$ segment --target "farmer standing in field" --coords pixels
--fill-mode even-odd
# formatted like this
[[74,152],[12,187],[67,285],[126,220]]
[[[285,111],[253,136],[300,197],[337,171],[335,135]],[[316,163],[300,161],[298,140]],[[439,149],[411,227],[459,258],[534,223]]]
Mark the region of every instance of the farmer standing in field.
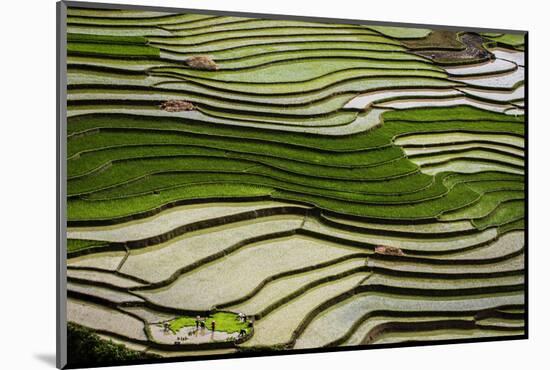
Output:
[[212,320],[211,325],[211,329],[213,333],[215,330],[215,328],[216,324],[214,320]]

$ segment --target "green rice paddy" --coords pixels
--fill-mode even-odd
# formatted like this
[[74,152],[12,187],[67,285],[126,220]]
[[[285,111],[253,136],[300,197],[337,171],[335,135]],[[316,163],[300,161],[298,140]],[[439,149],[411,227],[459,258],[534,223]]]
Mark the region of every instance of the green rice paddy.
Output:
[[[511,90],[497,82],[501,75],[490,68],[479,77],[479,67],[494,63],[491,49],[523,53],[523,34],[480,34],[438,30],[151,12],[70,8],[68,18],[67,210],[69,233],[85,232],[85,239],[70,237],[67,241],[70,321],[118,341],[142,346],[152,353],[176,356],[263,349],[293,349],[490,337],[519,336],[524,333],[525,123],[523,96],[504,94]],[[389,91],[385,98],[360,109],[344,107],[361,94]],[[460,101],[426,95],[427,90],[440,89],[461,96],[472,86],[480,92]],[[192,332],[197,315],[216,327],[213,333]],[[461,79],[447,72],[450,65],[462,65]],[[246,209],[218,211],[223,205],[251,205]],[[408,109],[390,108],[397,101],[411,102]],[[501,92],[498,101],[482,97]],[[513,74],[525,67],[512,63]],[[407,96],[399,96],[399,91],[415,91]],[[518,62],[524,55],[512,54]]]

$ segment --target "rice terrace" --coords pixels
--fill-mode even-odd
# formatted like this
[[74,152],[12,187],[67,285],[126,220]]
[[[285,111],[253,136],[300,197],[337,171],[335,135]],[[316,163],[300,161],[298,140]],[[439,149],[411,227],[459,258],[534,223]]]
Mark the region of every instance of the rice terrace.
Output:
[[67,306],[69,363],[115,363],[152,358],[221,355],[248,352],[289,350],[522,336],[525,331],[525,284],[524,47],[524,34],[476,32],[251,18],[205,14],[177,14],[140,10],[69,8],[67,18]]

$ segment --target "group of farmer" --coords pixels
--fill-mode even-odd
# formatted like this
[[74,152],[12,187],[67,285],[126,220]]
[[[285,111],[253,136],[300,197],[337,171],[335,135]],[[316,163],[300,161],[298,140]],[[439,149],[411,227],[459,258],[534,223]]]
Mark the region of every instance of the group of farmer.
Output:
[[[206,323],[205,319],[204,319],[199,316],[197,316],[195,322],[195,327],[197,332],[199,329],[200,328],[202,332],[204,331],[206,327]],[[215,331],[216,323],[213,319],[211,322],[210,328],[213,333]]]
[[[237,317],[239,321],[244,323],[246,322],[248,323],[247,326],[250,330],[253,328],[253,319],[251,319],[247,320],[247,316],[240,312],[239,312],[237,316]],[[247,332],[247,330],[245,329],[241,329],[238,336],[240,338],[246,336]]]
[[[196,316],[195,325],[195,332],[197,333],[200,329],[203,333],[207,326],[205,318],[201,318],[200,314],[199,316]],[[253,326],[253,322],[251,319],[247,321],[247,316],[242,313],[238,313],[237,318],[238,321],[245,323],[247,323],[247,325],[250,330]],[[215,332],[216,327],[216,323],[214,319],[210,323],[210,331]],[[239,335],[240,336],[246,335],[246,329],[241,329]]]

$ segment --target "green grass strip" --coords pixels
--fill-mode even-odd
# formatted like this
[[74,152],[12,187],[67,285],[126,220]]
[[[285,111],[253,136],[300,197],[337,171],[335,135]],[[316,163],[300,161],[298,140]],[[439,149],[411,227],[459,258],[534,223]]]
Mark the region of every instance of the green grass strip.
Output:
[[[163,91],[159,89],[152,89],[147,87],[130,89],[122,87],[111,86],[99,88],[76,88],[70,89],[68,97],[70,106],[78,102],[79,109],[84,104],[87,109],[101,109],[102,106],[119,104],[121,108],[125,108],[132,104],[145,104],[154,105],[156,109],[160,100],[181,99],[197,104],[200,110],[206,112],[215,112],[219,116],[225,116],[238,120],[253,120],[261,123],[278,122],[300,126],[305,126],[304,122],[312,116],[324,115],[312,121],[312,126],[321,126],[321,122],[327,121],[325,125],[332,124],[324,118],[330,115],[349,117],[339,120],[348,123],[356,117],[357,112],[338,112],[346,102],[353,98],[355,94],[340,94],[331,96],[315,102],[310,102],[306,105],[296,105],[292,106],[286,105],[281,106],[270,104],[261,105],[215,97],[209,97],[187,92],[169,91]],[[225,112],[229,110],[239,112],[238,114]],[[278,119],[279,115],[287,115]]]
[[[218,81],[210,79],[203,79],[189,75],[185,76],[185,80],[214,89],[223,90],[233,92],[253,94],[271,95],[290,94],[300,94],[313,91],[316,91],[336,85],[351,82],[348,80],[360,80],[366,83],[368,79],[376,78],[381,79],[390,79],[382,86],[387,87],[397,86],[390,81],[395,81],[396,78],[429,78],[438,79],[447,85],[449,82],[445,73],[431,70],[410,70],[388,69],[370,69],[356,68],[336,71],[330,74],[303,82],[272,83],[256,84],[234,82]],[[155,72],[153,75],[161,77],[178,77],[177,74]],[[423,87],[422,83],[418,83],[418,87]]]
[[381,33],[386,36],[393,38],[403,39],[412,38],[422,38],[427,36],[431,33],[430,29],[415,28],[403,27],[379,26],[368,26],[368,28],[376,31]]
[[[118,64],[117,59],[104,60],[96,57],[83,57],[77,56],[70,59],[79,66],[69,66],[69,93],[80,92],[87,92],[83,88],[90,90],[109,90],[114,91],[112,85],[117,86],[121,89],[132,89],[133,93],[139,90],[149,93],[162,94],[184,94],[188,96],[199,96],[204,98],[222,100],[227,103],[235,102],[244,103],[255,103],[281,107],[308,104],[340,94],[352,94],[349,99],[359,93],[389,88],[403,87],[404,88],[427,87],[441,88],[459,86],[455,82],[423,77],[387,77],[383,78],[369,77],[359,77],[337,83],[321,90],[282,95],[263,95],[223,91],[189,81],[183,81],[169,76],[159,77],[147,77],[145,73],[139,75],[139,70],[148,68],[151,66],[172,63],[164,60],[128,60],[124,66]],[[116,68],[117,70],[100,71],[88,69],[88,66],[104,66]],[[136,74],[128,74],[124,71],[136,71]]]
[[501,191],[497,191],[485,193],[478,202],[462,209],[446,213],[439,218],[444,221],[469,219],[471,220],[486,217],[498,207],[502,202],[514,200],[520,200],[524,199],[525,194],[523,190],[520,191],[516,190],[505,190]]
[[474,226],[481,230],[491,227],[504,225],[511,222],[520,220],[524,218],[525,204],[523,200],[513,200],[500,203],[491,213],[484,217],[473,220]]
[[398,219],[402,220],[429,219],[436,217],[440,214],[450,209],[455,209],[463,207],[475,201],[479,198],[479,194],[462,185],[457,185],[446,195],[442,197],[418,203],[399,205],[366,205],[324,198],[291,193],[286,191],[278,191],[272,196],[286,199],[309,203],[323,209],[341,213],[365,217],[383,219]]
[[[143,128],[143,138],[137,142],[138,137],[133,137],[131,142],[125,142],[124,138],[108,139],[104,137],[95,140],[94,135],[103,135],[103,133],[84,136],[76,136],[69,139],[68,157],[82,151],[114,145],[126,144],[152,144],[160,142],[165,143],[177,144],[180,132],[209,136],[218,141],[224,138],[231,139],[260,141],[264,145],[279,143],[288,146],[298,146],[326,151],[355,151],[378,148],[388,146],[395,136],[418,133],[462,131],[475,132],[506,132],[523,135],[524,127],[511,122],[473,121],[454,121],[428,122],[420,124],[413,122],[386,122],[381,128],[367,132],[342,136],[331,136],[313,135],[216,124],[175,118],[145,117],[118,115],[103,115],[97,114],[69,118],[68,131],[69,135],[85,131],[105,127],[120,128]],[[303,161],[310,161],[304,157],[307,151],[300,151],[300,157],[294,157],[289,151],[279,152],[285,149],[281,146],[277,146],[276,152],[282,157],[289,158],[304,158]],[[147,129],[167,130],[166,133],[148,132]],[[317,157],[314,163],[325,160],[326,158]],[[263,148],[262,153],[270,152],[270,148]],[[363,163],[364,159],[354,164]],[[386,116],[388,112],[383,115],[384,122]],[[195,135],[193,139],[200,140]],[[322,162],[328,164],[335,162]],[[358,157],[352,158],[357,161]]]
[[335,34],[313,35],[303,34],[297,35],[275,36],[242,37],[214,40],[195,45],[194,43],[173,45],[166,45],[153,42],[150,44],[164,51],[175,53],[208,53],[216,51],[226,50],[249,45],[268,45],[293,42],[301,42],[305,43],[312,42],[339,42],[369,44],[378,50],[393,50],[400,51],[405,50],[399,42],[377,35],[357,35]]
[[460,184],[456,186],[446,195],[442,197],[418,203],[399,205],[368,205],[310,195],[299,194],[286,191],[278,191],[265,187],[235,184],[203,184],[166,190],[155,194],[150,194],[128,198],[94,201],[82,199],[68,200],[68,216],[69,220],[111,219],[130,215],[155,209],[163,205],[177,200],[194,199],[226,198],[241,197],[268,196],[274,199],[285,200],[293,200],[317,206],[322,209],[346,214],[383,219],[400,219],[404,220],[425,219],[432,219],[447,210],[463,207],[474,202],[479,198],[479,194]]
[[383,61],[358,58],[312,58],[293,61],[283,61],[263,66],[235,70],[203,71],[180,68],[164,67],[152,68],[153,73],[170,73],[176,75],[189,76],[211,80],[237,83],[294,83],[307,81],[340,71],[356,69],[376,69],[380,70],[391,69],[403,71],[410,70],[414,71],[425,70],[440,72],[441,69],[425,62],[388,60]]
[[524,183],[521,181],[515,181],[497,180],[495,181],[485,181],[469,182],[468,184],[469,188],[479,193],[507,190],[524,190]]
[[[67,194],[70,196],[93,192],[117,186],[155,174],[185,172],[212,172],[242,174],[251,174],[262,175],[298,184],[326,189],[337,188],[352,192],[369,192],[372,180],[385,181],[390,178],[405,176],[416,172],[418,168],[411,162],[405,159],[398,160],[387,166],[385,165],[370,167],[364,171],[364,181],[350,181],[343,179],[332,179],[292,173],[250,161],[219,157],[186,156],[184,157],[157,157],[120,162],[101,171],[87,176],[70,179],[67,184]],[[380,184],[375,184],[374,188],[380,189]]]
[[520,219],[500,226],[498,228],[498,234],[502,234],[513,231],[520,231],[525,229],[525,224],[524,219]]
[[339,49],[326,49],[322,50],[302,50],[274,52],[236,59],[217,61],[221,69],[225,69],[248,68],[261,65],[288,60],[295,60],[315,58],[333,58],[337,57],[343,59],[354,58],[358,58],[378,60],[420,61],[424,59],[415,55],[402,52],[387,52]]
[[449,187],[451,187],[458,183],[469,182],[469,187],[476,190],[475,186],[475,182],[479,181],[490,182],[499,181],[524,182],[524,176],[520,175],[498,172],[482,172],[478,173],[471,173],[467,174],[457,173],[447,177],[444,180],[444,184]]
[[150,361],[161,357],[159,355],[131,349],[123,344],[116,343],[111,340],[102,339],[95,331],[69,321],[66,328],[67,338],[67,364],[71,367],[75,368],[88,366],[89,364],[104,365],[128,363],[139,361]]
[[520,47],[524,45],[525,41],[525,34],[505,34],[497,36],[483,33],[484,36],[500,44],[514,48]]
[[69,42],[67,46],[67,50],[69,54],[100,55],[124,57],[159,57],[160,53],[159,49],[147,45],[119,44],[105,44],[75,42]]
[[68,253],[92,248],[103,247],[109,244],[106,242],[94,240],[72,239],[67,239],[67,251]]
[[[391,54],[395,53],[400,54],[404,53],[406,49],[399,45],[376,44],[365,42],[341,42],[328,40],[312,42],[304,41],[302,42],[282,39],[280,42],[270,44],[250,45],[236,45],[228,49],[215,50],[211,50],[207,53],[217,61],[259,57],[272,53],[293,51],[296,52],[319,51],[320,50],[329,53],[333,50],[342,49],[369,52],[380,52],[386,54]],[[195,54],[189,50],[180,52],[169,52],[163,51],[164,55],[179,59]]]
[[204,199],[212,197],[226,198],[229,200],[233,198],[253,198],[263,196],[269,196],[273,190],[269,188],[239,184],[205,184],[170,190],[157,194],[153,194],[121,200],[99,201],[88,201],[80,199],[73,200],[69,200],[67,204],[68,220],[103,220],[132,215],[136,213],[153,210],[162,205],[177,201]]
[[[197,45],[204,44],[209,42],[239,38],[244,39],[269,36],[269,37],[278,36],[315,35],[336,35],[340,34],[347,35],[367,35],[378,36],[373,31],[363,28],[351,27],[347,29],[343,28],[311,27],[301,27],[297,26],[289,27],[275,26],[277,27],[268,27],[228,30],[220,32],[186,33],[180,36],[176,35],[169,37],[148,37],[149,41],[161,45],[173,45],[177,46],[186,45]],[[377,40],[388,43],[395,43],[386,38],[378,38]]]
[[118,26],[125,25],[139,26],[152,25],[177,24],[191,24],[210,19],[220,20],[224,17],[219,17],[210,15],[192,14],[166,14],[166,15],[151,17],[109,17],[109,15],[101,16],[90,16],[74,15],[68,16],[67,23],[72,24],[106,25],[114,25]]
[[[99,132],[70,138],[68,145],[68,155],[72,157],[76,154],[106,148],[110,148],[134,145],[155,145],[159,144],[178,145],[201,146],[214,149],[231,151],[246,154],[267,156],[299,162],[338,167],[364,167],[399,159],[403,157],[403,153],[399,147],[390,146],[388,139],[375,143],[367,150],[362,150],[346,152],[334,152],[327,150],[312,150],[302,147],[252,139],[246,137],[238,138],[239,127],[232,127],[235,138],[227,137],[221,137],[170,131],[162,132],[143,129],[112,132],[107,129]],[[83,154],[82,158],[86,158],[89,154]],[[244,132],[245,128],[239,131]],[[274,134],[274,139],[278,135]]]
[[[350,192],[353,188],[345,187],[349,182],[340,183],[341,187],[337,188],[330,185],[338,185],[330,182],[322,183],[319,178],[312,181],[308,179],[299,179],[294,183],[281,177],[283,180],[276,178],[274,174],[269,173],[264,175],[223,173],[217,172],[202,172],[198,173],[188,172],[184,173],[155,174],[135,181],[102,191],[98,191],[85,196],[89,200],[108,199],[136,196],[151,193],[157,193],[168,189],[204,183],[238,183],[270,187],[275,189],[328,198],[353,202],[371,204],[393,204],[418,202],[445,195],[448,190],[442,183],[438,176],[434,182],[423,188],[417,185],[423,178],[423,174],[416,173],[410,176],[417,176],[417,182],[413,179],[403,179],[389,180],[360,185],[364,189],[373,193]],[[400,183],[408,187],[418,186],[413,192],[400,194]]]
[[396,110],[384,113],[384,121],[404,121],[431,122],[435,121],[464,120],[489,121],[491,120],[505,122],[524,122],[523,116],[515,116],[492,112],[469,106],[458,106],[454,107],[415,108],[403,110]]
[[[371,177],[369,168],[375,165],[379,165],[385,162],[376,163],[384,158],[388,158],[388,161],[398,160],[402,158],[398,147],[390,147],[372,152],[372,156],[364,158],[372,162],[359,163],[361,167],[345,167],[331,166],[325,162],[311,163],[278,157],[273,152],[273,155],[251,154],[250,153],[224,150],[222,145],[218,148],[202,147],[190,141],[189,145],[141,145],[132,144],[128,146],[117,146],[101,150],[86,152],[68,160],[68,175],[69,179],[86,174],[92,171],[100,169],[114,162],[144,159],[150,159],[156,157],[174,158],[186,156],[197,156],[230,158],[247,160],[295,173],[326,178],[335,178],[351,180],[363,180]],[[395,152],[395,157],[387,157],[387,152]],[[356,159],[362,158],[361,152],[356,152]],[[352,156],[348,155],[352,160]]]
[[[458,108],[409,110],[410,116],[397,116],[401,121],[389,120],[380,128],[370,132],[338,137],[315,136],[284,132],[224,126],[178,119],[155,119],[117,115],[90,115],[70,119],[69,133],[109,126],[132,130],[117,132],[102,132],[72,137],[69,141],[69,154],[81,153],[82,162],[75,157],[74,163],[86,163],[88,158],[96,158],[93,162],[98,165],[114,158],[129,158],[145,156],[151,145],[159,147],[153,155],[190,150],[190,154],[213,154],[212,158],[201,157],[199,163],[191,156],[178,159],[177,166],[165,165],[173,160],[151,159],[144,163],[139,160],[118,163],[95,176],[74,182],[71,189],[96,191],[107,186],[118,185],[95,196],[127,196],[122,199],[100,200],[70,200],[71,218],[80,219],[117,217],[141,212],[178,199],[191,199],[188,195],[207,198],[241,195],[239,189],[255,189],[254,193],[268,194],[275,199],[297,200],[337,212],[377,218],[430,218],[452,209],[458,209],[474,203],[480,218],[484,217],[504,199],[500,195],[491,201],[491,196],[500,193],[496,189],[511,188],[518,190],[503,193],[514,197],[523,196],[522,176],[495,173],[452,175],[446,184],[454,189],[438,199],[429,199],[430,195],[436,195],[435,187],[419,191],[430,176],[405,176],[394,183],[348,181],[354,177],[346,168],[336,170],[345,180],[320,178],[334,167],[368,166],[383,153],[392,153],[378,148],[395,148],[390,145],[392,137],[413,133],[458,131],[479,132],[506,132],[523,135],[523,126],[500,115],[488,114],[482,110]],[[406,190],[418,191],[416,195],[396,196],[396,200],[411,200],[410,204],[394,204],[365,206],[365,202],[376,202],[384,199],[382,186],[398,195]],[[136,179],[136,174],[158,173],[164,171],[184,171],[144,177],[140,180],[122,185],[121,179]],[[216,173],[223,174],[225,183],[212,184]],[[270,166],[245,163],[244,158],[250,161],[269,163]],[[481,199],[490,198],[487,202],[477,201],[481,192],[488,192]],[[221,151],[226,151],[220,163],[214,164]],[[205,175],[202,185],[195,185],[201,173]],[[389,163],[379,168],[388,172],[391,167]],[[250,182],[241,188],[234,181]],[[349,193],[373,194],[371,198]],[[456,212],[470,212],[471,206]],[[81,165],[79,172],[91,167]],[[450,121],[463,117],[467,121]],[[428,117],[433,118],[425,122],[419,121]],[[151,131],[151,129],[162,129],[170,131]],[[423,200],[413,204],[412,199]]]

